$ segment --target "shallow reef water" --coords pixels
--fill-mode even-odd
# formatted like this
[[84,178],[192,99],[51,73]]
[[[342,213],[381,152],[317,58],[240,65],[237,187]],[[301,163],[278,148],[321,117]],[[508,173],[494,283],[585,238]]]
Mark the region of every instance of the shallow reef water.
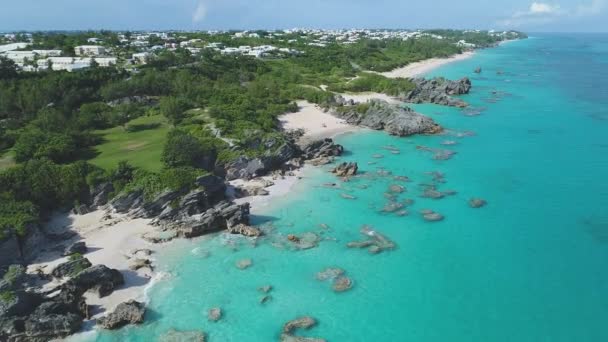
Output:
[[[204,331],[210,341],[279,341],[284,323],[301,316],[313,316],[319,324],[307,330],[300,329],[297,335],[318,337],[333,341],[608,341],[608,229],[606,225],[608,158],[605,147],[608,139],[608,121],[596,119],[606,116],[608,83],[597,81],[608,79],[608,50],[594,48],[608,44],[608,35],[541,35],[478,52],[473,58],[441,67],[428,76],[471,77],[474,87],[463,99],[471,105],[470,116],[460,109],[424,104],[414,106],[417,111],[431,116],[447,129],[442,135],[399,138],[380,132],[351,133],[336,138],[349,152],[339,161],[358,162],[360,174],[345,182],[329,172],[331,165],[309,170],[287,195],[253,216],[268,235],[257,242],[221,237],[196,241],[182,241],[159,256],[159,269],[169,275],[148,291],[150,312],[144,325],[95,335],[97,341],[153,341],[171,329]],[[317,237],[313,248],[292,248],[289,235]],[[347,276],[336,283],[317,280],[319,272],[330,269],[322,278],[338,278],[330,270],[345,270]],[[207,311],[221,307],[222,320],[208,322]],[[432,158],[435,153],[450,149],[450,158]],[[424,216],[438,212],[444,219],[430,222]],[[348,242],[370,243],[366,248],[348,248]],[[234,266],[240,260],[251,260],[249,267],[241,269]],[[471,199],[483,199],[485,206],[472,208]],[[272,291],[265,295],[258,288],[271,285]],[[388,240],[379,242],[375,230]],[[473,72],[479,65],[483,70],[480,75]]]

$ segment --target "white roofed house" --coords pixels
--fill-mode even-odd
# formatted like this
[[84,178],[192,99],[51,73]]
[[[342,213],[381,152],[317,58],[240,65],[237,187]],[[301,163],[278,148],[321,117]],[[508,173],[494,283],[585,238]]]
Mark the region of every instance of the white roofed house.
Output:
[[107,67],[118,64],[117,63],[117,58],[115,57],[94,57],[96,58],[91,58],[101,67]]
[[152,57],[154,55],[148,52],[142,52],[140,53],[135,53],[132,55],[132,59],[135,63],[140,64],[147,64],[147,63]]
[[75,52],[76,56],[98,56],[103,55],[107,52],[106,51],[105,47],[97,45],[84,45],[80,46],[76,46],[75,48]]
[[35,53],[41,57],[57,57],[61,56],[62,52],[62,50],[31,50]]
[[32,45],[29,43],[10,43],[12,44],[0,45],[0,53],[10,51],[26,48],[27,46]]
[[91,58],[58,57],[50,57],[45,59],[41,59],[37,61],[38,67],[40,69],[44,69],[51,68],[55,71],[62,71],[60,70],[72,71],[76,70],[90,67],[91,63]]
[[0,54],[0,55],[11,60],[17,64],[17,65],[22,66],[27,61],[32,61],[36,59],[37,54],[32,51],[10,51]]

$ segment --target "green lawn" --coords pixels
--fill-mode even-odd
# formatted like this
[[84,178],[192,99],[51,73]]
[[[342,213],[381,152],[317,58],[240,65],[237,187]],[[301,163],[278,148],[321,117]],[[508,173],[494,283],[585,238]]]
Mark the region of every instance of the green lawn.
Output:
[[0,154],[0,170],[2,170],[10,167],[14,165],[15,165],[14,158],[14,152],[10,151],[3,154]]
[[170,126],[162,115],[153,115],[155,116],[141,117],[131,121],[126,125],[129,127],[140,127],[140,130],[133,132],[129,132],[122,127],[117,127],[105,130],[95,132],[101,135],[105,141],[94,149],[99,153],[95,158],[90,160],[91,163],[107,170],[113,168],[122,160],[127,160],[131,165],[151,171],[157,171],[161,169],[161,154]]

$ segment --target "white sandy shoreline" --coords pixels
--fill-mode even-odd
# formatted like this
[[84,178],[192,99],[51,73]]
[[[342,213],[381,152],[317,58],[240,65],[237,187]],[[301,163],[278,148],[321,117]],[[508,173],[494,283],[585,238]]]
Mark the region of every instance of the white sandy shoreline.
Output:
[[[101,298],[89,293],[85,294],[87,304],[97,306],[93,318],[97,318],[113,310],[118,304],[132,299],[144,301],[144,291],[155,276],[154,268],[144,267],[136,271],[129,269],[134,259],[148,259],[154,261],[154,255],[164,245],[151,243],[141,238],[144,234],[155,231],[155,227],[149,224],[151,220],[145,219],[132,219],[120,214],[110,214],[110,219],[106,216],[107,212],[100,209],[84,215],[78,215],[71,213],[57,213],[46,225],[46,230],[63,231],[72,231],[77,235],[67,242],[71,243],[77,241],[85,241],[88,251],[82,256],[89,260],[92,265],[103,264],[110,268],[119,270],[123,275],[125,284],[108,296]],[[68,261],[68,257],[61,256],[61,250],[54,248],[39,255],[35,261],[28,266],[28,272],[34,274],[40,271],[48,275],[59,264]],[[44,285],[43,289],[47,290],[55,287],[62,282],[54,280]],[[146,255],[142,250],[149,250],[151,255]]]
[[395,69],[391,71],[380,73],[382,75],[391,78],[410,78],[423,76],[423,75],[428,73],[437,68],[450,63],[467,59],[472,57],[475,53],[474,51],[468,51],[445,58],[433,58],[417,62],[411,63],[403,67]]

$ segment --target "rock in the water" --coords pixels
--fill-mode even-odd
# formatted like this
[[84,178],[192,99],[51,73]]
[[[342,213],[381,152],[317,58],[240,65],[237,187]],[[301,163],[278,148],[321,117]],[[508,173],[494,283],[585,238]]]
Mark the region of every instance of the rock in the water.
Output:
[[434,212],[428,212],[423,214],[423,218],[427,221],[432,222],[442,221],[444,218],[444,216],[438,213]]
[[221,308],[217,307],[216,307],[208,310],[208,314],[207,316],[208,320],[212,322],[216,322],[220,320],[222,316],[222,312]]
[[319,238],[317,234],[311,232],[307,232],[298,237],[290,233],[287,238],[297,249],[304,250],[314,248],[318,246]]
[[305,316],[303,317],[297,318],[288,322],[284,324],[283,328],[283,332],[289,334],[293,333],[297,329],[308,329],[312,327],[317,323],[315,319],[309,316]]
[[356,197],[352,195],[345,193],[341,193],[340,196],[345,199],[353,200],[357,198]]
[[358,170],[358,164],[355,162],[344,162],[335,167],[331,172],[335,174],[340,177],[347,177],[356,175]]
[[402,193],[406,191],[406,188],[403,186],[396,184],[394,184],[389,186],[389,191],[393,193]]
[[145,308],[144,304],[131,299],[130,301],[119,304],[113,312],[97,320],[97,324],[106,329],[117,329],[129,324],[141,324],[144,320]]
[[242,259],[237,261],[236,263],[236,267],[242,270],[249,268],[253,264],[252,259],[246,258],[248,259]]
[[421,197],[435,199],[440,199],[444,197],[444,194],[438,191],[431,188],[429,188],[425,190],[421,196]]
[[479,198],[473,198],[469,200],[469,206],[473,208],[480,208],[486,205],[487,203],[487,201],[483,199]]
[[205,342],[205,333],[200,331],[180,331],[172,329],[159,337],[158,342]]
[[259,291],[263,293],[268,293],[272,290],[272,286],[270,285],[264,285],[266,286],[259,287],[258,290]]
[[68,246],[65,250],[63,254],[63,256],[68,256],[74,254],[85,254],[87,251],[87,247],[85,242],[84,241],[80,241],[72,244]]
[[366,237],[366,240],[349,242],[346,247],[353,248],[368,248],[368,251],[372,254],[376,254],[382,251],[387,250],[391,250],[396,248],[396,244],[385,236],[377,231],[366,225],[361,228],[360,233]]
[[268,295],[265,295],[261,297],[259,301],[260,304],[264,304],[271,300],[272,300],[272,296]]
[[260,229],[242,224],[238,224],[238,225],[230,227],[227,228],[228,233],[233,234],[239,234],[248,237],[258,237],[262,235],[262,231]]
[[72,277],[76,275],[86,269],[92,266],[91,262],[87,259],[82,257],[78,257],[58,265],[56,268],[51,271],[52,276],[56,278]]
[[351,279],[346,276],[340,276],[334,279],[332,287],[334,291],[339,292],[343,292],[351,289],[353,283]]
[[474,71],[475,73],[480,74],[482,72],[482,68],[481,67],[477,67]]
[[330,279],[334,279],[344,274],[345,272],[343,269],[335,267],[330,267],[321,271],[316,274],[316,279],[320,281],[325,281]]

